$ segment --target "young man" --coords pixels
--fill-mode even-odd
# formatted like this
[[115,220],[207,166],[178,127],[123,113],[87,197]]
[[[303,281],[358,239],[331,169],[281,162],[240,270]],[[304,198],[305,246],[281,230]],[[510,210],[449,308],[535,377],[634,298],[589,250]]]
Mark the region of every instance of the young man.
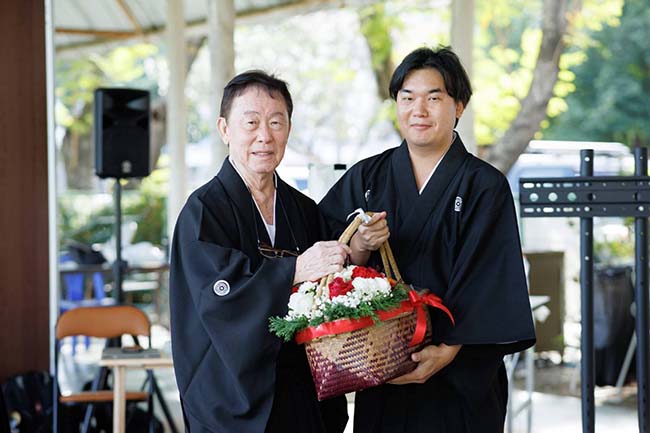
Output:
[[399,126],[404,139],[400,146],[355,164],[330,191],[319,205],[334,234],[344,229],[346,216],[359,207],[377,212],[369,223],[361,227],[351,241],[352,261],[357,264],[378,263],[374,252],[389,237],[404,281],[420,288],[426,288],[442,297],[456,319],[455,326],[434,310],[430,310],[434,337],[423,350],[412,355],[418,365],[415,370],[384,385],[356,394],[354,431],[373,433],[385,432],[470,433],[503,431],[507,397],[507,379],[502,359],[505,354],[523,350],[534,343],[534,334],[513,200],[505,177],[493,167],[468,153],[454,128],[470,99],[472,91],[468,77],[456,55],[448,47],[436,50],[421,48],[409,54],[394,72],[390,85],[390,94],[396,100]]

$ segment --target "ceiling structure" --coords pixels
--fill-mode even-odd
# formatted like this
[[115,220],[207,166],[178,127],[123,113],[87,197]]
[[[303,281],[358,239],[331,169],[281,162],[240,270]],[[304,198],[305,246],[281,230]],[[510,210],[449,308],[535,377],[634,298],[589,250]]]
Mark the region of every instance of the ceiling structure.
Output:
[[[53,0],[53,9],[55,33],[54,42],[57,53],[73,51],[92,46],[105,45],[130,39],[143,39],[163,32],[167,21],[167,1],[163,0]],[[252,21],[312,12],[321,9],[346,6],[351,3],[344,0],[234,0],[237,20]],[[207,34],[207,0],[184,0],[183,4],[187,34],[198,33]],[[354,5],[371,2],[352,1]]]

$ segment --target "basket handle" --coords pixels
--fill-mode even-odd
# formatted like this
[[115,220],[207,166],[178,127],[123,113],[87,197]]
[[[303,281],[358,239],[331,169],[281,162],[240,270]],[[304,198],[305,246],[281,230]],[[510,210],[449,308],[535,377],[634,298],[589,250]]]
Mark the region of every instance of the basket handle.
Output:
[[[379,249],[385,273],[387,278],[393,278],[398,281],[402,281],[402,278],[398,269],[397,264],[388,241],[387,239],[380,247]],[[357,214],[353,220],[339,237],[338,242],[348,244],[353,236],[364,221],[364,214],[370,217],[374,216],[374,212],[365,212],[361,211],[361,214]],[[333,274],[329,274],[320,280],[320,281],[316,294],[320,296],[324,287],[330,283],[333,279]]]

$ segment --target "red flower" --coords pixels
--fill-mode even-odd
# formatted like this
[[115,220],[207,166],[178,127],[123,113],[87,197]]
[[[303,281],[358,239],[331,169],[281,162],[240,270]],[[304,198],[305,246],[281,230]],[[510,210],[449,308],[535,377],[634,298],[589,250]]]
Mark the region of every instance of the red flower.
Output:
[[352,274],[353,279],[358,277],[363,278],[379,278],[384,276],[373,268],[358,266],[353,269]]
[[291,288],[291,293],[294,294],[292,293],[297,293],[299,289],[299,287],[300,286],[296,285]]
[[347,293],[353,289],[353,285],[352,285],[351,281],[347,282],[343,280],[344,279],[340,277],[336,277],[333,281],[329,283],[328,288],[329,286],[329,296],[331,300],[335,297],[343,295]]

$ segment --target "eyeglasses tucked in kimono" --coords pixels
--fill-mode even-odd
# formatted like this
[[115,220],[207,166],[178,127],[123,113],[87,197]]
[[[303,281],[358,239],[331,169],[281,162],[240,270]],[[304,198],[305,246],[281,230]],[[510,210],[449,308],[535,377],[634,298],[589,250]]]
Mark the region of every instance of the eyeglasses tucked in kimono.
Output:
[[257,246],[258,251],[262,257],[270,259],[289,257],[298,257],[301,252],[292,229],[284,206],[279,194],[276,191],[276,196],[288,226],[291,237],[295,246],[295,250],[290,250],[275,248],[260,240],[257,218],[255,211],[257,208],[251,193],[251,199]]

